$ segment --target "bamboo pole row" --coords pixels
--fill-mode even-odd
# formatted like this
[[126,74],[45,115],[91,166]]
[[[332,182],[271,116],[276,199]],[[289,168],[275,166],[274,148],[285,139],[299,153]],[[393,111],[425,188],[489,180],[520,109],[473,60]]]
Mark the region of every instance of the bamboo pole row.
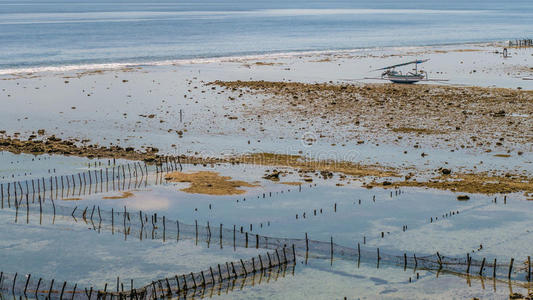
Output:
[[191,291],[195,293],[200,289],[205,289],[208,287],[220,286],[225,282],[230,282],[242,278],[264,274],[276,268],[279,270],[286,269],[289,264],[295,267],[296,257],[293,246],[292,254],[287,248],[283,248],[281,256],[277,249],[271,253],[261,254],[245,261],[243,260],[227,262],[196,273],[187,273],[168,278],[159,279],[139,289],[133,289],[126,291],[113,292],[105,290],[98,291],[98,298],[104,299],[108,296],[121,298],[135,299],[139,294],[142,300],[146,297],[151,298],[169,297],[186,295]]
[[[135,189],[143,183],[147,185],[148,169],[146,163],[143,167],[138,161],[130,164],[114,166],[110,168],[95,170],[90,170],[76,174],[45,177],[41,178],[15,182],[0,183],[0,206],[2,209],[6,205],[11,208],[11,200],[16,199],[22,199],[22,197],[31,195],[33,203],[38,196],[45,200],[48,195],[50,199],[54,199],[76,196],[81,196],[82,194],[104,192],[104,182],[105,184],[105,191],[109,193],[111,185],[111,191],[126,189],[126,181],[135,178]],[[128,189],[131,188],[131,180],[128,184]],[[128,174],[126,174],[126,166],[128,170]]]

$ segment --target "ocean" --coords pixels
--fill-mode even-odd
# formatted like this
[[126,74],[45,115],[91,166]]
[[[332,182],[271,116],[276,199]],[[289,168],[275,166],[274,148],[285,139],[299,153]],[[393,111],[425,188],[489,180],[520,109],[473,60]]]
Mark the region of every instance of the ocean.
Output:
[[63,0],[46,1],[32,0],[0,0],[0,74],[17,70],[35,71],[48,68],[86,65],[149,64],[179,60],[282,53],[304,51],[324,51],[396,46],[411,46],[499,41],[533,37],[533,0],[502,1],[498,0],[469,1],[457,0],[374,1],[278,0],[263,1],[251,0],[194,0],[180,1],[158,0],[153,1],[139,0],[116,1],[100,0],[83,1]]

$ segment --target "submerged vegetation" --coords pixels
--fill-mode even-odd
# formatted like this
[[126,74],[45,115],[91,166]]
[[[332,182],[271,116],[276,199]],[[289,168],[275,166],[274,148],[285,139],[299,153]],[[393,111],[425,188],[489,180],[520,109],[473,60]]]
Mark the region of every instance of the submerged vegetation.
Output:
[[172,172],[165,175],[165,180],[172,182],[185,182],[190,183],[189,187],[180,190],[189,193],[213,195],[232,195],[243,194],[247,191],[239,188],[243,187],[256,187],[257,185],[243,181],[231,180],[231,177],[225,176],[220,176],[217,172],[205,171],[190,173],[185,173],[175,171],[177,172]]
[[[0,150],[18,153],[42,154],[42,153],[71,155],[92,158],[119,158],[135,160],[143,160],[148,163],[159,164],[166,159],[179,159],[180,162],[194,164],[221,164],[226,163],[286,167],[296,169],[305,182],[305,174],[319,172],[327,178],[329,173],[341,174],[364,182],[368,177],[375,180],[370,183],[365,183],[366,187],[380,186],[405,187],[422,187],[460,192],[490,194],[522,192],[533,193],[533,179],[528,176],[510,174],[500,175],[484,173],[457,173],[435,177],[430,177],[423,173],[414,178],[410,169],[405,170],[375,165],[364,165],[352,162],[329,160],[314,160],[298,155],[294,155],[270,153],[256,153],[227,157],[198,157],[181,155],[177,157],[173,157],[156,154],[157,149],[151,148],[151,152],[143,152],[137,151],[132,148],[122,148],[118,146],[104,147],[106,146],[86,145],[78,146],[75,141],[61,140],[54,136],[41,140],[30,140],[26,141],[4,137],[0,141]],[[166,180],[181,182],[190,182],[191,186],[183,190],[193,193],[218,194],[239,194],[245,192],[236,188],[240,186],[245,187],[254,185],[244,182],[235,182],[214,173],[204,172],[196,174],[177,173],[167,175]],[[385,179],[382,184],[375,179]],[[401,175],[406,173],[412,174],[407,176]]]

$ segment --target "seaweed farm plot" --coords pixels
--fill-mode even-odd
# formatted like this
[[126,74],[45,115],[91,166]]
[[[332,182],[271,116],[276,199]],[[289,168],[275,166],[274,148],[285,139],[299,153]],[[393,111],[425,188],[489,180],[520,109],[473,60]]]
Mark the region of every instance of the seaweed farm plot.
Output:
[[[125,161],[121,164],[117,164],[115,158],[112,165],[111,160],[107,160],[108,167],[103,167],[102,161],[93,162],[95,167],[91,167],[90,161],[87,168],[80,168],[76,169],[77,173],[73,173],[62,175],[57,175],[53,174],[41,177],[33,177],[30,172],[27,177],[17,181],[8,181],[0,184],[0,193],[3,207],[5,199],[7,201],[7,205],[10,206],[11,199],[21,199],[25,197],[31,197],[32,202],[39,198],[70,200],[79,200],[81,196],[89,196],[92,194],[105,193],[135,188],[148,185],[149,177],[149,173],[155,169],[156,175],[158,171],[158,166],[149,166],[145,163]],[[156,185],[160,176],[152,176],[155,180]]]
[[[354,280],[362,286],[369,285],[388,286],[381,292],[399,294],[413,292],[407,284],[416,281],[426,282],[434,280],[457,281],[456,275],[465,273],[462,267],[472,268],[472,277],[480,266],[478,261],[464,261],[437,256],[404,257],[385,251],[381,253],[366,245],[361,245],[355,249],[328,242],[304,239],[279,238],[248,233],[237,230],[183,224],[154,214],[149,216],[142,212],[106,211],[93,207],[89,210],[56,205],[51,199],[36,203],[17,201],[13,208],[2,210],[2,219],[11,230],[3,234],[2,240],[12,251],[13,259],[8,259],[7,270],[23,267],[39,275],[60,272],[72,280],[77,280],[80,287],[91,286],[80,291],[80,297],[91,296],[92,287],[99,284],[100,288],[94,288],[95,296],[143,293],[170,296],[182,292],[187,284],[194,287],[193,295],[219,295],[214,290],[239,291],[243,289],[246,296],[258,289],[263,292],[266,287],[255,285],[257,273],[263,275],[263,270],[268,269],[268,278],[272,278],[272,267],[281,267],[273,271],[277,278],[281,271],[283,275],[296,257],[297,265],[292,267],[290,280],[304,280],[307,284],[322,277],[348,296]],[[18,286],[13,272],[5,272],[4,282],[9,282],[17,293],[28,293],[27,282],[31,281],[31,275],[26,275]],[[117,280],[118,293],[106,286],[108,282],[115,282],[115,277],[110,275],[87,279],[87,273],[77,274],[80,269],[90,270],[89,277],[102,273],[109,274],[108,270],[119,270],[121,276]],[[69,294],[75,292],[75,287],[63,281],[61,290],[43,289],[40,294],[52,291],[54,297],[61,298],[66,287]],[[498,271],[492,278],[494,288],[502,286],[506,265],[500,263]],[[465,295],[485,293],[477,289],[472,293],[469,289],[472,281],[484,281],[483,277],[476,277],[464,283]],[[204,262],[213,265],[203,271],[190,274],[189,270]],[[230,259],[241,259],[234,262],[218,264],[208,262],[226,259],[228,254]],[[273,284],[282,284],[281,289],[290,287],[292,282],[273,280]],[[45,286],[54,286],[52,280],[44,281],[41,276],[30,288],[42,281]],[[241,281],[241,289],[234,289],[235,281]],[[329,288],[321,291],[324,296],[334,291]],[[177,268],[182,275],[171,275],[175,269],[170,268]],[[48,262],[44,266],[36,267],[43,259]],[[243,288],[247,284],[253,288],[251,292]],[[270,254],[259,249],[274,249]],[[192,257],[183,264],[182,259],[187,256]],[[150,278],[163,278],[154,282],[150,283]],[[126,291],[122,292],[123,284],[127,282]],[[128,276],[135,277],[135,286]],[[252,256],[243,262],[242,256]],[[515,290],[523,289],[518,285]],[[169,251],[175,254],[168,256]]]
[[257,285],[250,281],[247,287],[230,294],[221,294],[217,298],[226,299],[245,299],[261,297],[272,299],[300,298],[341,299],[345,298],[350,299],[432,299],[436,298],[451,299],[494,298],[503,299],[514,293],[527,294],[529,289],[525,284],[515,285],[509,285],[508,282],[481,277],[475,275],[463,276],[442,272],[419,269],[404,269],[400,267],[382,265],[377,268],[375,264],[359,264],[355,261],[340,260],[333,263],[323,260],[309,260],[307,264],[297,264],[294,273],[288,280],[271,281],[268,285]]
[[[14,207],[0,210],[2,224],[1,245],[4,252],[2,262],[2,278],[0,282],[0,289],[7,294],[39,296],[56,298],[71,297],[91,298],[92,290],[95,298],[110,293],[129,295],[136,293],[152,296],[193,292],[200,287],[205,288],[207,284],[213,285],[224,281],[236,279],[248,273],[264,272],[276,268],[284,268],[294,260],[294,251],[286,247],[269,253],[256,246],[248,248],[248,240],[234,234],[232,241],[228,233],[223,240],[221,231],[217,238],[211,236],[210,228],[182,224],[163,219],[153,220],[151,226],[145,225],[144,216],[127,212],[101,211],[73,211],[67,207],[56,206],[51,200],[37,203],[25,202],[17,203]],[[210,273],[205,273],[200,269],[208,269]],[[137,216],[137,222],[130,220]]]
[[[378,247],[402,254],[404,250],[422,254],[434,254],[439,251],[449,255],[462,256],[468,252],[487,253],[509,260],[513,256],[528,257],[527,243],[531,222],[528,216],[532,204],[519,194],[488,196],[472,194],[457,194],[449,192],[411,188],[397,189],[369,189],[356,186],[335,186],[335,179],[327,180],[315,178],[313,184],[303,182],[296,186],[275,183],[261,178],[262,170],[238,176],[240,171],[221,167],[220,173],[236,179],[247,179],[257,185],[241,195],[219,195],[193,194],[181,191],[188,183],[179,186],[165,181],[144,185],[123,197],[123,192],[110,197],[94,194],[79,201],[64,203],[81,208],[97,206],[102,208],[120,210],[125,206],[129,209],[161,214],[162,209],[166,217],[177,219],[185,223],[229,227],[235,226],[241,232],[271,236],[303,239],[307,234],[310,239],[328,241],[332,238],[339,244],[354,247],[358,244]],[[201,168],[184,165],[188,173],[200,172]],[[498,242],[517,238],[514,242]],[[512,244],[516,249],[504,249]],[[492,250],[497,244],[501,251]],[[514,253],[509,256],[502,253]]]
[[[272,284],[285,295],[300,297],[311,295],[327,298],[331,295],[353,297],[354,286],[368,297],[377,293],[393,297],[439,293],[446,295],[451,285],[466,297],[503,295],[515,291],[527,294],[531,275],[529,248],[532,204],[521,194],[491,196],[414,188],[367,188],[355,183],[347,184],[336,176],[305,175],[306,181],[294,170],[287,168],[287,175],[280,182],[268,178],[269,166],[232,167],[224,164],[200,166],[180,163],[172,159],[152,165],[134,162],[83,169],[74,174],[24,179],[2,187],[2,198],[0,243],[4,253],[1,268],[0,290],[3,294],[54,298],[149,297],[249,297],[267,294]],[[329,287],[318,290],[314,288],[325,283]],[[297,289],[301,285],[313,287]]]
[[[100,195],[149,186],[159,182],[159,167],[136,163],[107,168],[83,170],[79,173],[12,182],[2,186],[0,218],[2,225],[0,230],[2,255],[0,282],[0,294],[56,298],[98,298],[104,295],[134,295],[156,297],[160,295],[195,295],[209,285],[214,289],[216,276],[219,288],[232,289],[236,283],[249,273],[264,273],[269,278],[270,271],[276,268],[285,270],[290,262],[294,262],[294,250],[285,247],[278,249],[279,244],[270,246],[276,251],[270,253],[263,250],[267,247],[248,246],[248,234],[239,234],[229,231],[222,237],[222,227],[217,245],[209,227],[185,224],[139,211],[133,212],[112,210],[108,211],[95,205],[90,209],[65,206],[82,196]],[[208,267],[210,272],[208,279],[202,270]],[[116,280],[116,289],[110,289]]]
[[90,159],[86,158],[60,155],[32,155],[23,153],[15,154],[5,151],[0,151],[0,183],[7,184],[15,181],[26,180],[29,178],[40,178],[53,176],[68,175],[74,174],[84,170],[86,171],[92,168],[112,167],[110,165],[122,165],[129,161],[122,159],[104,159],[94,158]]

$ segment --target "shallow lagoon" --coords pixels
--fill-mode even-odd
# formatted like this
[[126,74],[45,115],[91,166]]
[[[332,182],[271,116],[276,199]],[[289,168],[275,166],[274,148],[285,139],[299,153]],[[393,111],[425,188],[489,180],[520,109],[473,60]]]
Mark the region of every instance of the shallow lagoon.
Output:
[[217,298],[228,299],[247,299],[251,298],[268,299],[304,298],[317,299],[341,299],[345,298],[350,299],[463,299],[476,297],[486,299],[501,299],[513,292],[527,293],[527,288],[515,286],[509,286],[506,282],[487,279],[482,280],[474,276],[470,277],[460,277],[450,274],[418,270],[414,273],[412,269],[405,270],[397,267],[382,266],[378,269],[375,265],[362,264],[358,267],[356,262],[344,261],[335,261],[332,266],[328,261],[309,261],[307,265],[297,263],[294,273],[267,284],[252,285],[249,280],[246,287],[229,294],[222,294]]
[[[196,220],[200,224],[222,224],[226,227],[238,226],[251,233],[274,237],[304,238],[306,232],[312,240],[328,241],[333,236],[336,243],[350,247],[364,243],[392,251],[408,251],[423,254],[433,254],[437,251],[455,256],[477,250],[482,243],[484,255],[510,257],[503,252],[527,257],[527,245],[517,241],[526,239],[532,224],[528,216],[533,204],[520,194],[486,196],[473,194],[468,201],[458,201],[456,193],[417,188],[387,189],[377,188],[367,189],[356,183],[338,186],[339,178],[327,179],[315,176],[312,183],[302,182],[301,186],[289,186],[260,178],[267,167],[256,166],[244,172],[237,167],[220,166],[221,174],[239,180],[247,180],[261,183],[259,187],[248,188],[245,195],[215,196],[191,194],[179,191],[189,183],[160,183],[135,190],[133,196],[123,199],[102,199],[101,194],[95,194],[80,201],[69,201],[63,205],[89,206],[96,205],[108,209],[120,209],[126,205],[129,209],[160,213],[192,225]],[[214,169],[209,167],[205,168],[184,165],[186,171]],[[513,244],[513,251],[508,247],[510,239],[518,239]],[[293,180],[283,178],[281,182]]]
[[[516,257],[518,267],[529,254],[531,221],[529,217],[533,204],[522,195],[493,196],[471,195],[469,201],[458,201],[456,193],[423,189],[406,188],[400,189],[365,188],[356,183],[348,183],[335,176],[331,179],[323,179],[320,175],[313,176],[313,182],[295,186],[281,184],[261,178],[269,167],[257,166],[201,166],[184,165],[184,171],[212,170],[220,171],[221,175],[257,183],[258,187],[247,188],[244,195],[218,196],[191,194],[179,191],[189,183],[168,183],[153,173],[137,188],[80,195],[81,200],[63,200],[55,198],[56,206],[70,209],[96,206],[103,211],[124,209],[153,213],[188,224],[198,223],[204,226],[209,222],[214,229],[221,223],[227,229],[233,225],[253,234],[275,238],[303,239],[306,232],[311,240],[328,243],[333,236],[334,244],[354,249],[359,242],[366,252],[379,247],[384,255],[401,256],[404,252],[418,256],[431,255],[438,251],[445,257],[462,258],[468,253],[476,260],[497,258],[502,263]],[[114,282],[117,276],[127,282],[131,279],[140,284],[156,278],[208,268],[209,266],[240,258],[246,259],[263,250],[226,247],[221,250],[185,237],[181,243],[162,243],[161,239],[127,239],[107,231],[98,234],[86,224],[73,222],[69,217],[56,219],[55,224],[32,222],[25,224],[23,210],[19,210],[18,223],[13,223],[14,208],[2,210],[2,244],[8,258],[3,266],[5,273],[25,272],[58,277],[89,285],[101,285],[106,282]],[[293,275],[282,277],[269,283],[236,289],[219,297],[239,297],[264,296],[275,290],[296,296],[319,295],[338,297],[371,297],[377,293],[386,298],[402,298],[408,295],[424,297],[431,293],[437,298],[450,296],[450,286],[457,290],[454,297],[498,297],[509,293],[509,284],[498,277],[495,293],[491,280],[470,279],[471,285],[467,285],[467,279],[443,272],[437,277],[434,271],[419,270],[420,279],[409,267],[405,272],[400,264],[383,262],[378,269],[372,258],[365,258],[357,269],[357,262],[349,257],[334,257],[333,261],[322,258],[324,253],[317,253],[306,261],[300,255]],[[103,199],[107,196],[121,196],[123,191],[132,191],[132,197],[114,199]],[[295,174],[288,174],[281,182],[294,181],[300,179]],[[518,271],[512,278],[524,280],[523,271]],[[70,164],[82,168],[86,161],[81,160]],[[521,291],[520,284],[514,282],[510,289]],[[361,291],[362,295],[353,295],[354,290]]]
[[[311,61],[317,57],[260,57],[276,63],[272,66],[247,65],[254,59],[228,62],[77,74],[44,74],[3,81],[6,91],[0,95],[4,108],[2,113],[8,133],[19,131],[25,136],[40,128],[63,137],[85,137],[96,143],[138,147],[154,145],[167,154],[198,153],[205,156],[262,151],[295,154],[300,150],[308,157],[332,158],[430,170],[445,166],[455,169],[498,170],[531,173],[531,151],[505,158],[494,157],[492,153],[479,153],[474,149],[457,149],[453,153],[430,144],[415,150],[407,142],[375,145],[369,142],[357,146],[353,141],[345,146],[331,146],[328,139],[307,147],[297,129],[300,124],[281,126],[273,122],[232,122],[222,115],[238,112],[238,106],[252,101],[228,102],[228,95],[219,90],[211,91],[202,83],[221,78],[279,80],[280,71],[285,73],[285,79],[310,82],[334,79],[339,81],[366,76],[373,65],[395,63],[397,51],[404,54],[403,59],[425,56],[432,57],[427,69],[443,69],[445,77],[452,76],[452,85],[461,83],[531,88],[530,81],[523,81],[512,67],[531,57],[529,50],[517,50],[503,68],[499,56],[492,53],[493,47],[484,45],[479,52],[453,52],[458,46],[449,46],[447,59],[425,47],[417,49],[415,54],[405,54],[405,49],[366,50],[333,56],[333,60],[322,65],[324,73],[311,72],[317,68]],[[367,189],[354,182],[350,183],[335,176],[327,181],[317,174],[299,187],[276,183],[260,178],[273,167],[220,165],[203,167],[184,165],[186,171],[213,170],[236,179],[260,184],[242,195],[224,196],[191,195],[180,191],[187,183],[166,183],[152,173],[142,185],[128,182],[119,189],[109,191],[101,185],[97,192],[53,197],[57,205],[80,209],[96,205],[103,210],[141,210],[191,225],[196,221],[203,227],[209,222],[213,228],[221,224],[228,230],[235,226],[253,234],[303,240],[306,232],[310,239],[327,245],[332,236],[335,245],[355,248],[359,242],[368,252],[379,247],[384,255],[434,255],[438,250],[443,256],[464,259],[467,252],[476,260],[498,258],[499,262],[507,263],[511,257],[517,259],[511,289],[523,293],[524,261],[529,254],[532,203],[520,194],[507,195],[506,204],[501,196],[470,195],[470,201],[458,202],[456,193],[422,189]],[[229,246],[220,251],[186,239],[178,246],[156,240],[124,239],[105,231],[97,235],[91,226],[58,219],[57,225],[13,224],[13,208],[1,211],[3,245],[9,255],[6,272],[29,272],[96,285],[116,280],[116,276],[141,284],[158,276],[199,270],[218,263],[238,258],[248,258],[260,250],[242,248],[234,252]],[[301,256],[293,272],[253,287],[236,288],[220,297],[257,297],[274,298],[279,294],[313,298],[374,298],[377,293],[384,298],[425,298],[429,294],[434,298],[464,298],[469,297],[502,298],[510,292],[509,284],[499,278],[494,292],[491,280],[467,279],[458,275],[419,270],[420,278],[409,267],[405,272],[401,265],[382,262],[378,270],[374,256],[362,261],[360,267],[349,257],[335,256],[332,264],[325,251],[312,255],[306,267]],[[70,157],[18,155],[3,153],[0,157],[2,182],[72,174],[107,166],[108,161]],[[282,182],[301,181],[297,174],[289,174]],[[36,246],[42,247],[42,254],[48,262],[37,259]],[[470,73],[477,63],[484,65],[477,73]],[[461,59],[467,61],[458,72],[457,65]],[[124,191],[132,192],[132,196],[121,198]],[[429,158],[420,158],[422,152],[429,153]],[[508,68],[512,71],[506,75],[500,71]],[[182,137],[175,131],[186,129]],[[178,119],[183,109],[183,123]],[[406,147],[410,148],[407,154],[401,154]],[[480,60],[468,60],[474,56]],[[110,196],[118,199],[102,199]]]

